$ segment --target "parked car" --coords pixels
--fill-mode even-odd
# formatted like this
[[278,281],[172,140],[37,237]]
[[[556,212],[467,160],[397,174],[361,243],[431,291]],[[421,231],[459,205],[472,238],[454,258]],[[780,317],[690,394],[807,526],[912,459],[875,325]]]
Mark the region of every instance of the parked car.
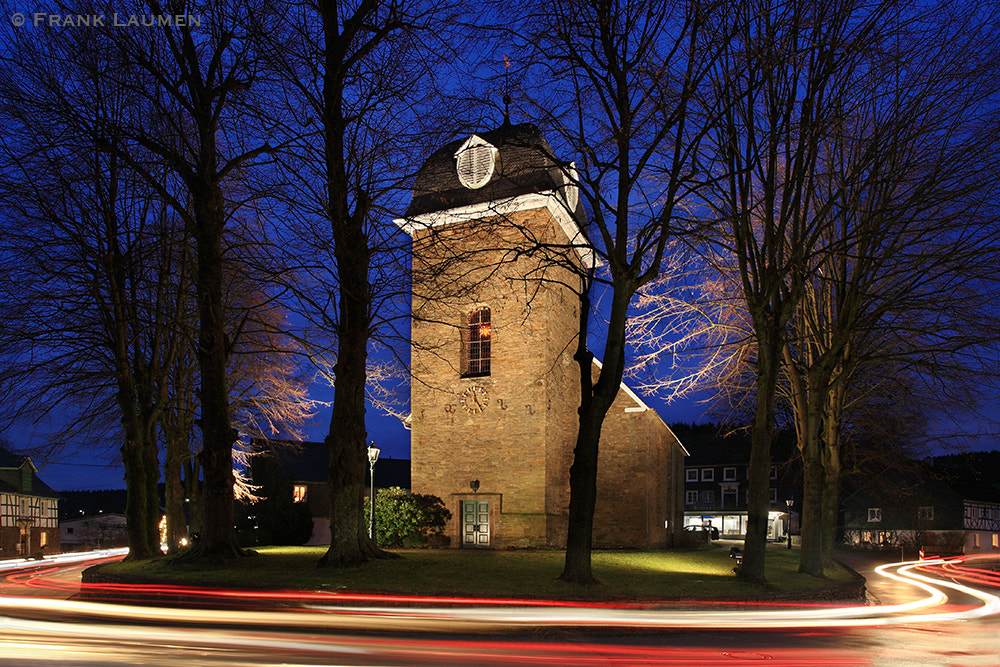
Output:
[[689,525],[684,527],[684,531],[695,533],[709,533],[711,540],[718,540],[720,537],[719,529],[713,526],[697,525]]

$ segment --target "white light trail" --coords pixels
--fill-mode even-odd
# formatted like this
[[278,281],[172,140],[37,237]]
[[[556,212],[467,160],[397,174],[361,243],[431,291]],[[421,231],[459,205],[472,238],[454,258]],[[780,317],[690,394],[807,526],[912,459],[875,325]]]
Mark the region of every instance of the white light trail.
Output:
[[[916,567],[944,563],[940,560],[889,564],[877,569],[881,575],[913,585],[927,592],[928,596],[907,604],[880,606],[813,607],[801,609],[740,608],[734,609],[717,608],[705,611],[600,607],[467,606],[447,607],[364,607],[312,605],[296,610],[224,610],[175,608],[14,597],[0,597],[0,612],[8,617],[2,621],[5,628],[58,633],[68,631],[66,624],[24,625],[16,617],[42,618],[69,615],[83,623],[126,621],[149,624],[176,623],[271,629],[276,627],[374,630],[389,632],[421,631],[442,632],[512,632],[541,627],[573,627],[695,629],[835,628],[898,625],[924,622],[969,619],[1000,613],[1000,598],[987,592],[911,572]],[[949,600],[942,588],[952,589],[978,599],[982,604],[954,611],[931,611]],[[190,637],[189,629],[176,631]],[[175,632],[165,628],[168,637]]]

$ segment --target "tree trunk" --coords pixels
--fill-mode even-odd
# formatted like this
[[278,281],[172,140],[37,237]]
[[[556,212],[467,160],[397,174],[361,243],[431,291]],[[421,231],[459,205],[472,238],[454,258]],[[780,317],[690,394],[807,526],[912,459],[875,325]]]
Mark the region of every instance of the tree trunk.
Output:
[[142,457],[145,474],[144,478],[146,489],[144,494],[146,505],[145,509],[147,550],[151,557],[158,557],[162,555],[161,541],[159,528],[161,515],[158,488],[160,473],[158,458],[158,448],[155,436],[155,419],[147,418],[143,426],[145,435],[143,443]]
[[805,440],[800,443],[803,466],[803,495],[802,504],[800,561],[798,571],[816,577],[823,577],[822,550],[822,503],[825,478],[818,432],[818,425],[811,417],[805,430]]
[[186,439],[178,437],[174,434],[169,434],[165,436],[166,444],[166,450],[164,468],[166,519],[166,537],[168,553],[175,553],[180,547],[183,541],[187,540],[187,526],[184,509],[184,504],[186,496],[183,479],[184,464],[191,455]]
[[[334,372],[335,383],[333,408],[329,434],[325,441],[329,449],[329,478],[331,513],[331,542],[328,550],[318,563],[322,566],[345,566],[354,565],[382,555],[371,540],[363,520],[367,439],[365,419],[366,411],[367,351],[370,321],[370,297],[368,277],[370,258],[367,239],[363,228],[366,211],[357,209],[352,216],[342,209],[340,214],[331,220],[341,286],[339,303],[338,352]],[[338,179],[332,176],[330,188],[332,202]],[[339,200],[346,206],[346,196]]]
[[[318,563],[322,566],[346,566],[355,565],[378,556],[379,552],[369,538],[367,528],[363,522],[366,454],[365,402],[367,335],[367,307],[358,312],[358,304],[346,305],[352,300],[344,296],[341,302],[342,324],[339,339],[338,360],[334,367],[335,379],[335,392],[330,431],[325,441],[329,449],[330,461],[329,475],[331,518],[330,522],[331,540],[328,550]],[[359,315],[363,318],[359,327],[343,326]]]
[[751,448],[748,475],[748,521],[742,561],[738,573],[739,577],[755,582],[766,583],[765,562],[768,516],[770,508],[770,494],[771,444],[774,432],[774,419],[773,408],[779,365],[780,336],[776,336],[774,326],[756,325],[758,333],[758,343],[757,390],[754,419],[751,435]]
[[579,584],[596,583],[591,567],[593,520],[596,503],[596,485],[600,435],[604,414],[594,407],[595,400],[586,408],[580,407],[580,425],[574,453],[574,460],[570,470],[570,498],[567,539],[564,569],[559,579]]
[[624,369],[625,327],[628,304],[635,289],[623,281],[615,281],[604,359],[597,383],[593,383],[593,356],[587,349],[587,332],[590,304],[588,292],[582,294],[578,348],[574,358],[580,364],[582,401],[579,410],[579,427],[570,474],[570,497],[567,540],[564,569],[559,579],[578,584],[595,584],[591,566],[593,521],[596,504],[599,446],[603,422],[619,390]]
[[189,457],[184,464],[184,482],[185,496],[188,500],[188,531],[193,536],[200,536],[204,529],[201,475],[196,457]]
[[796,411],[796,421],[800,423],[798,444],[802,455],[803,477],[800,561],[798,571],[816,577],[823,577],[822,548],[822,503],[825,478],[823,463],[821,435],[824,406],[829,384],[829,375],[823,371],[822,364],[813,363],[811,370],[807,373],[806,400]]
[[[144,560],[161,555],[155,534],[158,520],[158,506],[155,495],[159,472],[155,454],[155,443],[149,444],[148,437],[151,429],[145,427],[148,422],[139,408],[133,375],[122,370],[124,359],[122,355],[119,365],[119,370],[117,402],[121,411],[124,439],[120,450],[125,471],[126,493],[126,531],[128,538],[129,551],[128,560]],[[151,445],[154,451],[153,460],[149,461],[149,449]],[[151,488],[154,495],[151,500],[149,496]],[[155,507],[157,511],[151,511],[151,507]]]
[[845,392],[842,384],[831,390],[824,417],[824,434],[822,440],[825,478],[822,501],[822,560],[825,567],[834,566],[833,553],[837,538],[841,473],[840,446],[840,422],[842,417]]
[[[194,188],[197,252],[196,288],[199,317],[198,359],[201,383],[200,391],[201,405],[200,426],[203,436],[202,450],[199,456],[204,478],[203,495],[204,528],[196,555],[227,558],[242,554],[236,542],[234,523],[234,484],[232,448],[238,437],[230,419],[227,369],[229,354],[223,293],[223,260],[222,243],[224,207],[218,184],[202,184]],[[207,173],[215,173],[214,162]]]
[[136,438],[127,434],[130,429],[126,428],[126,435],[121,448],[122,461],[125,469],[126,497],[125,517],[129,549],[128,560],[143,560],[152,558],[154,554],[150,551],[148,507],[147,492],[148,494],[147,473],[142,454],[142,446],[136,442]]

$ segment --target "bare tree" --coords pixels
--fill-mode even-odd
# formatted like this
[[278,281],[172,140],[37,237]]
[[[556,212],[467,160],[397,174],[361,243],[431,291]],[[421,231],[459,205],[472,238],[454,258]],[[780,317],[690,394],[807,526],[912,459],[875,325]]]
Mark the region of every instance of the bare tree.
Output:
[[[204,477],[203,497],[204,525],[197,554],[229,556],[239,553],[234,534],[232,447],[239,437],[232,423],[227,370],[233,346],[227,331],[224,266],[226,262],[225,234],[240,204],[229,196],[236,178],[246,178],[248,169],[272,150],[260,121],[265,115],[245,113],[252,92],[260,87],[260,65],[257,50],[264,29],[259,22],[271,15],[269,4],[239,1],[193,6],[179,0],[162,4],[156,0],[149,6],[156,15],[193,15],[197,9],[198,22],[166,22],[151,30],[110,29],[118,58],[126,65],[116,83],[137,98],[138,113],[119,129],[129,142],[123,147],[109,143],[102,146],[141,172],[158,197],[172,206],[196,247],[195,290],[198,314],[199,417],[197,423],[202,433],[202,448],[199,456]],[[170,176],[166,179],[134,162],[132,148],[137,146],[154,155]]]
[[[592,583],[591,550],[599,442],[604,419],[619,390],[626,362],[626,324],[631,304],[638,290],[658,276],[672,238],[683,231],[683,206],[695,184],[695,152],[711,120],[709,111],[696,105],[696,93],[726,36],[724,23],[713,18],[720,6],[714,2],[625,1],[621,2],[550,2],[530,15],[532,56],[527,61],[538,63],[537,83],[528,99],[531,108],[555,134],[556,151],[577,156],[573,180],[590,217],[588,236],[604,268],[597,270],[575,267],[583,286],[573,285],[581,298],[580,321],[575,358],[580,367],[581,397],[579,428],[570,475],[571,496],[564,581]],[[593,355],[588,348],[592,299],[595,291],[606,292],[610,313],[601,333],[604,340],[601,371],[594,377]]]
[[[295,221],[296,248],[302,249],[294,292],[302,314],[317,326],[303,336],[306,352],[325,363],[331,363],[334,392],[330,431],[325,440],[330,452],[331,544],[320,564],[334,566],[352,565],[381,555],[368,538],[363,519],[363,494],[366,465],[365,406],[369,348],[378,326],[384,301],[402,293],[401,241],[390,221],[393,208],[398,212],[403,178],[409,173],[415,142],[424,121],[419,114],[434,89],[435,62],[448,51],[441,36],[447,33],[448,2],[386,4],[370,0],[344,4],[335,0],[309,0],[287,6],[287,20],[277,29],[268,60],[287,87],[290,146],[282,158],[296,194],[291,219]],[[386,281],[396,283],[386,292]]]
[[[997,95],[990,57],[993,46],[984,7],[943,5],[933,12],[891,7],[843,5],[841,30],[831,21],[822,22],[833,32],[803,51],[839,49],[845,59],[821,87],[825,107],[812,104],[806,139],[795,152],[773,152],[773,166],[745,160],[750,226],[742,235],[780,245],[773,256],[788,258],[771,273],[781,279],[783,328],[774,328],[783,376],[774,380],[776,389],[791,405],[805,469],[801,570],[820,577],[833,545],[840,474],[840,430],[852,406],[878,392],[896,394],[896,377],[920,377],[944,396],[995,374],[981,354],[996,329],[985,305],[997,289],[987,277],[997,239],[990,198],[996,190],[995,157],[982,133],[995,122],[995,112],[981,102]],[[736,233],[715,261],[720,277],[702,285],[700,302],[688,307],[652,293],[650,316],[708,314],[692,337],[730,368],[717,381],[735,401],[762,400],[759,374],[768,357],[760,352],[762,319],[745,293],[734,301],[727,297],[746,269],[766,266],[767,255],[756,250],[739,267]],[[735,141],[773,131],[772,147],[781,149],[785,136],[803,133],[793,118],[782,127],[747,126]],[[768,177],[783,189],[787,179],[803,189],[801,197],[771,186],[782,215],[773,223],[767,211]],[[852,381],[861,368],[867,377],[883,372],[880,383]],[[790,15],[779,27],[810,21],[808,13]],[[774,109],[788,108],[792,95],[774,100]],[[805,168],[791,169],[803,156]],[[747,382],[750,366],[758,376]],[[758,90],[770,91],[764,78]],[[790,65],[798,51],[788,50]]]
[[768,503],[768,474],[770,467],[770,443],[775,430],[774,408],[787,327],[801,299],[808,268],[824,240],[822,234],[836,198],[820,194],[822,143],[837,131],[846,95],[880,24],[891,16],[891,3],[829,2],[825,3],[749,1],[738,3],[731,17],[736,23],[738,36],[712,73],[714,94],[727,114],[722,129],[712,135],[711,151],[705,154],[705,166],[719,177],[707,202],[719,221],[716,246],[728,269],[734,265],[753,332],[755,355],[755,400],[748,498],[748,529],[740,576],[763,582]]
[[[964,351],[988,345],[997,327],[989,315],[983,316],[984,294],[990,294],[986,249],[997,241],[991,218],[981,212],[995,193],[996,175],[982,168],[996,160],[984,150],[983,119],[996,113],[983,110],[982,99],[998,95],[991,56],[996,45],[980,9],[968,5],[951,14],[946,4],[933,13],[908,12],[884,24],[869,37],[882,48],[869,50],[870,58],[843,98],[843,131],[823,142],[820,166],[825,176],[815,182],[815,202],[831,202],[823,221],[823,249],[810,264],[783,357],[805,468],[801,571],[820,577],[825,561],[830,563],[839,491],[839,435],[851,374],[859,363],[888,365],[903,357],[921,367],[925,379],[945,390],[992,372]],[[963,286],[969,274],[981,277],[975,290]],[[921,362],[933,353],[934,363]]]
[[[83,429],[120,439],[128,494],[127,508],[130,558],[146,558],[159,554],[157,481],[159,473],[155,426],[166,402],[169,369],[182,342],[177,333],[187,290],[177,217],[156,198],[135,168],[100,147],[125,141],[116,129],[131,98],[102,75],[117,65],[104,59],[109,43],[97,36],[72,31],[14,35],[4,54],[3,109],[6,131],[2,188],[3,204],[11,225],[4,237],[4,255],[10,259],[11,282],[6,283],[2,303],[8,317],[3,338],[3,352],[10,363],[4,372],[11,402],[41,418],[65,407],[76,408],[76,419],[66,420],[61,437]],[[135,160],[156,171],[149,155],[135,155]]]

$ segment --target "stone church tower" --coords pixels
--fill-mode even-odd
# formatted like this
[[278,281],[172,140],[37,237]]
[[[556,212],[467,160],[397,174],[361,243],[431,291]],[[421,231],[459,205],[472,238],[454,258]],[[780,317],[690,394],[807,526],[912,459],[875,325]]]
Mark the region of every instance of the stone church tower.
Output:
[[[411,388],[411,475],[413,492],[439,496],[454,515],[446,531],[453,546],[497,548],[565,545],[569,500],[569,469],[578,426],[579,370],[573,358],[579,321],[579,269],[594,261],[582,232],[586,218],[572,182],[572,166],[559,164],[536,126],[504,124],[500,127],[447,144],[430,156],[416,176],[411,205],[398,224],[413,237]],[[601,445],[598,509],[595,518],[595,546],[664,547],[681,527],[683,448],[661,419],[624,386],[606,422]]]

